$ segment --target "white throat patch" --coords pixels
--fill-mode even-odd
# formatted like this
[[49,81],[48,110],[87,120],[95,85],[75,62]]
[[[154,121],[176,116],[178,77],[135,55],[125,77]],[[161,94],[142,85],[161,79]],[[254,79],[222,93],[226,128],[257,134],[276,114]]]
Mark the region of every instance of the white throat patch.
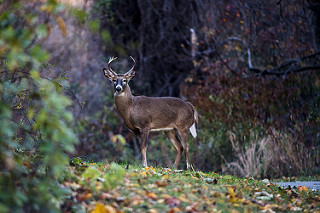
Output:
[[120,93],[117,91],[115,91],[114,94],[114,96],[124,96],[126,94],[124,92],[120,92]]

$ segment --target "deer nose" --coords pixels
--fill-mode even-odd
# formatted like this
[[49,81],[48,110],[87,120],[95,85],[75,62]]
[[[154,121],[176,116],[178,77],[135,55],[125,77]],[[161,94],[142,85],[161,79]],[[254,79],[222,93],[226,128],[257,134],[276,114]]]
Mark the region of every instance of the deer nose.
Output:
[[118,85],[115,87],[116,91],[120,92],[122,90],[122,86]]

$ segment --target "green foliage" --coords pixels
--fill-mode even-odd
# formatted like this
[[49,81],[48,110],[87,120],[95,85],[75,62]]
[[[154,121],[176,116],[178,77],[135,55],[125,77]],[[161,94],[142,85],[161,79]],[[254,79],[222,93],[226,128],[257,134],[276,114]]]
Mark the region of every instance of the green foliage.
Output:
[[78,20],[80,24],[84,24],[88,16],[88,14],[84,11],[79,9],[73,8],[71,11],[73,16]]
[[88,185],[90,189],[94,189],[98,182],[102,182],[102,185],[105,190],[111,190],[123,182],[123,180],[125,173],[125,169],[121,166],[115,163],[110,163],[112,164],[108,165],[108,169],[103,172],[102,174],[101,169],[99,166],[103,164],[97,164],[92,163],[81,173],[81,177],[85,179],[84,183]]
[[49,55],[37,41],[47,36],[49,27],[38,18],[40,13],[50,18],[61,10],[61,5],[54,1],[47,1],[25,10],[27,6],[18,1],[4,2],[5,6],[0,8],[0,57],[1,61],[0,86],[0,202],[0,212],[59,212],[61,203],[67,192],[58,181],[64,175],[65,167],[68,163],[69,159],[66,153],[72,152],[77,139],[70,127],[73,117],[67,109],[71,102],[56,86],[53,81],[41,77],[39,71],[40,65],[48,61]]
[[106,190],[110,190],[114,188],[118,185],[123,182],[123,180],[125,173],[125,169],[121,166],[115,163],[111,163],[113,164],[110,164],[110,167],[108,172],[104,174],[103,179],[104,177],[104,180],[103,185]]

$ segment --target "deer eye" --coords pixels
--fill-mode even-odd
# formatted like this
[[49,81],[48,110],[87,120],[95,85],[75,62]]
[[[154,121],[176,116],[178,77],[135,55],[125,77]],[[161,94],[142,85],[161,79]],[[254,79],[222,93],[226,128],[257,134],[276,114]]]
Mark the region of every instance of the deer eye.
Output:
[[122,82],[125,83],[128,81],[125,79],[123,79]]

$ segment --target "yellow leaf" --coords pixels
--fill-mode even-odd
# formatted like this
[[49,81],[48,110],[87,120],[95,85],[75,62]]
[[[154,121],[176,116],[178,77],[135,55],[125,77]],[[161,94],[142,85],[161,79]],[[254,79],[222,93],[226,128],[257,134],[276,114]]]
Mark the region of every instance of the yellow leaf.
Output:
[[140,174],[144,176],[147,176],[147,173],[144,171],[143,170]]
[[100,203],[97,203],[94,210],[90,212],[93,213],[107,213],[107,211],[104,205]]
[[92,193],[88,193],[86,194],[81,198],[85,199],[88,199],[92,197]]
[[234,191],[232,187],[228,187],[228,192],[230,196],[230,197],[234,197]]
[[150,165],[150,169],[154,171],[156,170],[151,166]]
[[165,199],[169,198],[172,197],[167,194],[163,194],[161,197]]
[[147,192],[147,197],[152,198],[150,199],[156,200],[157,199],[157,195],[153,192],[149,192],[148,194]]
[[162,179],[169,179],[170,177],[168,175],[164,174],[163,176],[162,174]]
[[186,195],[183,194],[179,196],[178,199],[182,202],[188,202],[187,197],[186,199]]
[[303,191],[307,192],[309,190],[305,187],[307,186],[299,186],[297,190],[298,192],[302,192]]
[[60,16],[55,20],[57,21],[63,36],[66,36],[67,35],[66,26],[64,21]]

